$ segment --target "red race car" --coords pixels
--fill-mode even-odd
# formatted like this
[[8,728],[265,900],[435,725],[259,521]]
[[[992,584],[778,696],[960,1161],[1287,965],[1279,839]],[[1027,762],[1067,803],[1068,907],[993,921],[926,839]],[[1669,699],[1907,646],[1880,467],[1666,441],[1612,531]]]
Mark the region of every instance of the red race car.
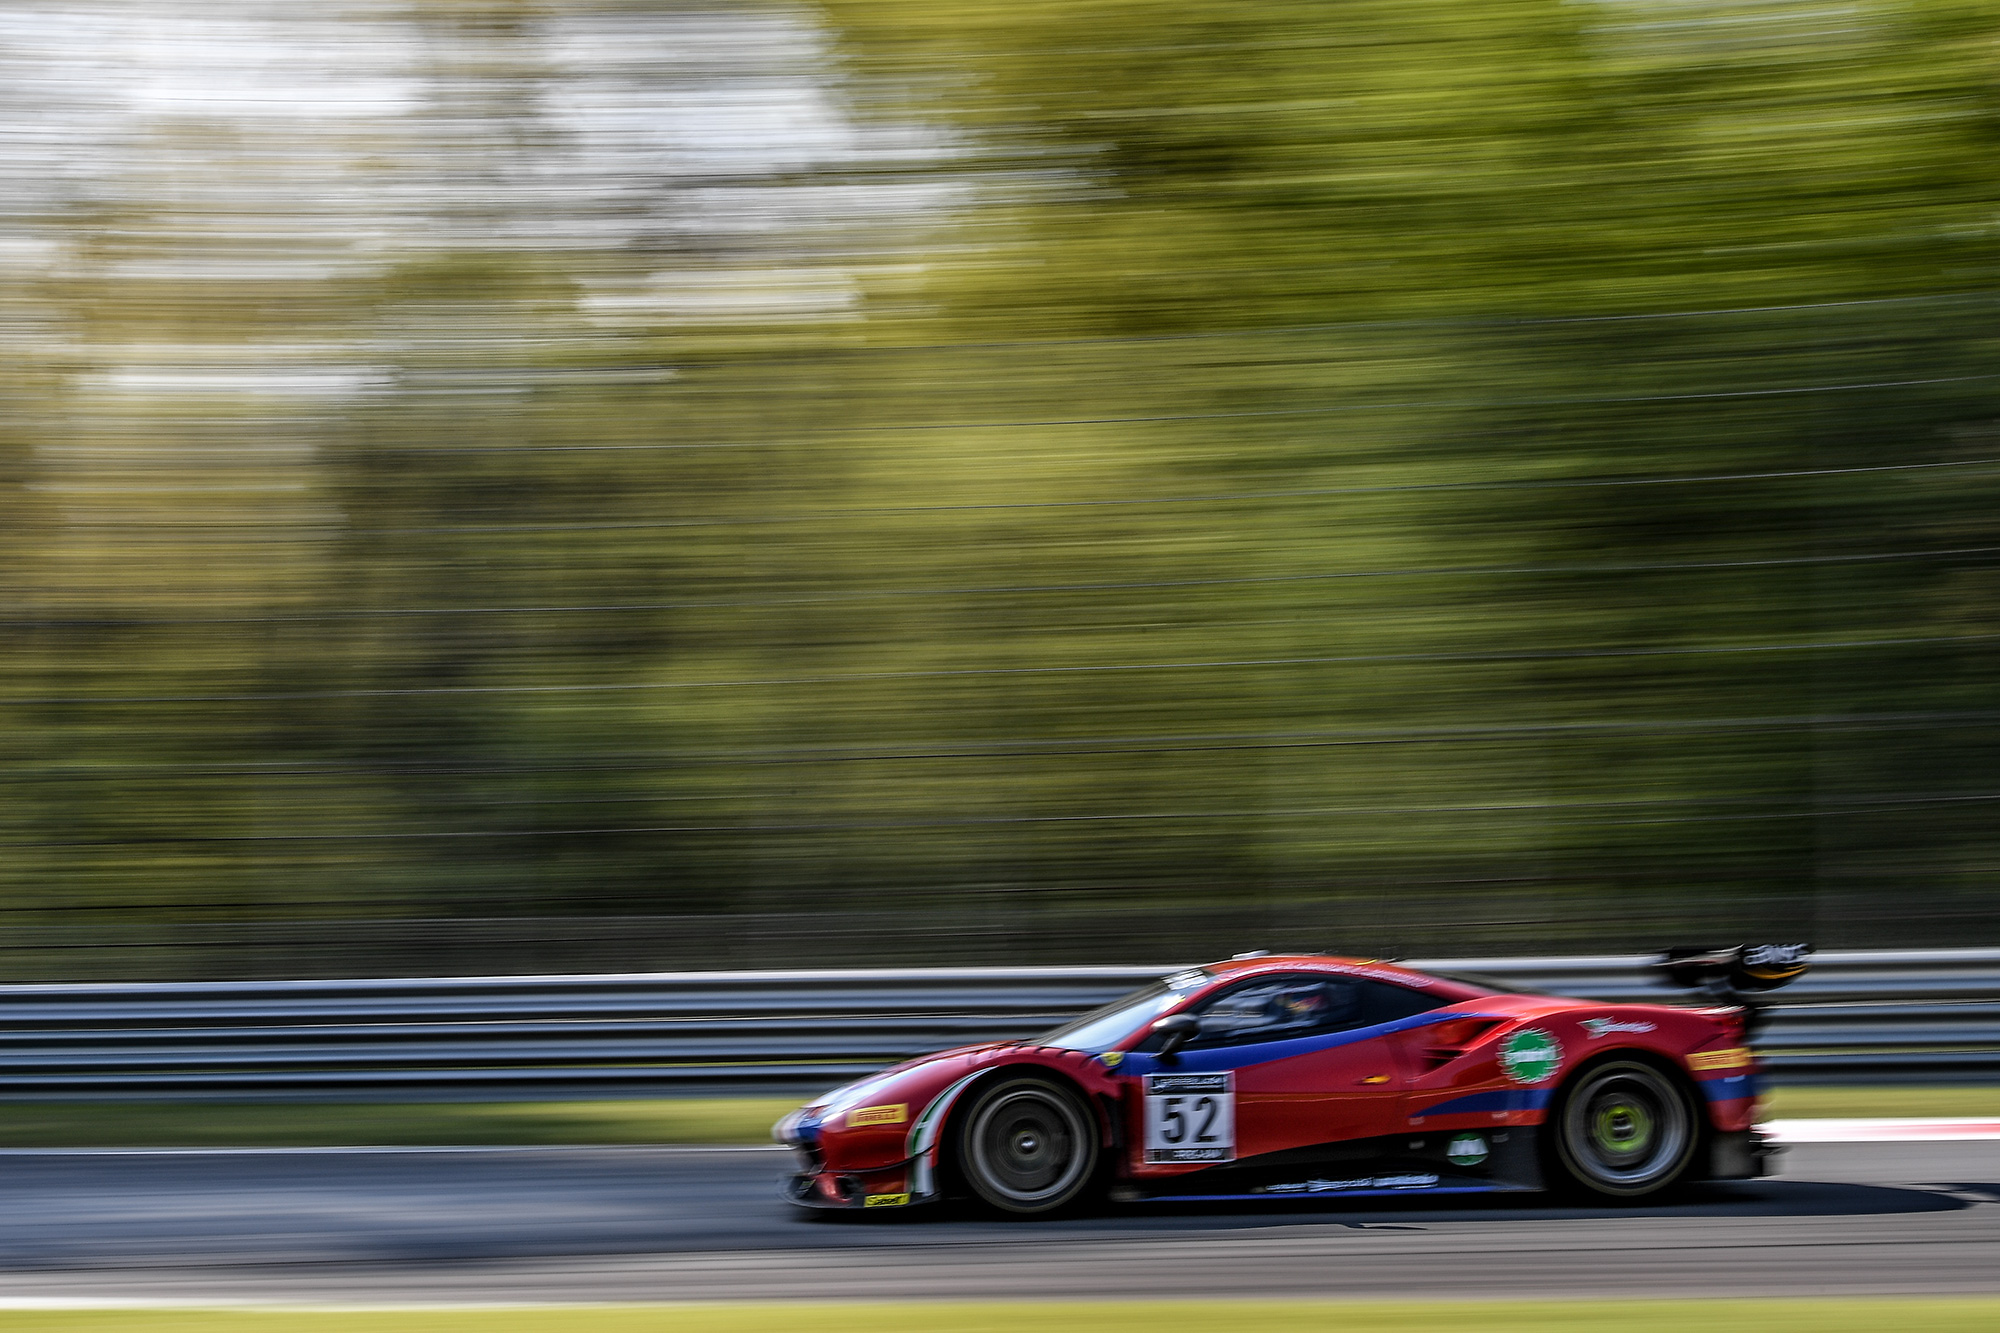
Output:
[[1755,1130],[1758,1070],[1749,1042],[1758,1018],[1755,996],[1805,972],[1808,945],[1765,945],[1718,951],[1677,951],[1660,962],[1671,981],[1700,992],[1690,1004],[1610,1004],[1515,991],[1492,981],[1419,972],[1384,962],[1321,956],[1248,956],[1175,973],[1036,1039],[966,1047],[911,1060],[847,1086],[780,1120],[773,1133],[802,1159],[784,1193],[799,1206],[868,1210],[965,1197],[1007,1214],[1048,1214],[1103,1195],[1117,1201],[1430,1195],[1563,1190],[1589,1198],[1635,1201],[1688,1180],[1757,1178],[1768,1151]]

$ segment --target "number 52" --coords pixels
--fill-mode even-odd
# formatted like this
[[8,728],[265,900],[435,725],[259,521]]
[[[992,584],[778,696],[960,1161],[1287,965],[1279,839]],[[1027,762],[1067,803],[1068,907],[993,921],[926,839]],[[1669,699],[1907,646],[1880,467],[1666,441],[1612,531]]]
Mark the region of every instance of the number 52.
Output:
[[[1212,1094],[1195,1097],[1169,1096],[1160,1099],[1160,1138],[1169,1145],[1180,1145],[1188,1140],[1189,1130],[1193,1129],[1193,1142],[1202,1145],[1214,1144],[1221,1138],[1216,1132],[1219,1108],[1217,1100]],[[1184,1105],[1190,1101],[1193,1106],[1184,1110]]]

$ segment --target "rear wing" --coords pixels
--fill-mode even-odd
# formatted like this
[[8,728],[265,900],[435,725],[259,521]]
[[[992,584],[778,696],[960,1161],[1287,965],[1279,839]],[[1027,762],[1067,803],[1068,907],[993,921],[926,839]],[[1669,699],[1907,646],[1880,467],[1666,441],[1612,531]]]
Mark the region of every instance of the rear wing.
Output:
[[1754,1005],[1756,995],[1785,986],[1808,971],[1814,947],[1808,944],[1759,944],[1722,949],[1672,948],[1650,965],[1663,981],[1677,988],[1697,991],[1715,1000],[1731,1004]]

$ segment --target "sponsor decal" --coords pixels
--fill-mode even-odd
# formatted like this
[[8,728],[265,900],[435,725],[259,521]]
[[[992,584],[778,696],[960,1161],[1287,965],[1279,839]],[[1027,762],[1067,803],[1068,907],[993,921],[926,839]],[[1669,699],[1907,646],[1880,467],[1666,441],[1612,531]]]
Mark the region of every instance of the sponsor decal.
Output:
[[1174,1093],[1220,1093],[1233,1091],[1233,1070],[1210,1073],[1171,1073],[1147,1075],[1145,1081],[1147,1095]]
[[1719,1050],[1692,1053],[1687,1058],[1689,1066],[1692,1070],[1703,1071],[1748,1067],[1752,1062],[1752,1053],[1749,1048],[1730,1048]]
[[1560,1044],[1552,1034],[1540,1028],[1523,1028],[1511,1034],[1502,1042],[1498,1053],[1500,1064],[1508,1076],[1517,1082],[1526,1084],[1542,1082],[1554,1076],[1562,1068],[1563,1052]]
[[1177,991],[1191,989],[1199,986],[1210,979],[1210,974],[1200,969],[1195,969],[1171,975],[1163,979],[1163,984],[1172,990]]
[[1743,952],[1743,962],[1748,968],[1759,969],[1784,970],[1803,966],[1813,952],[1812,946],[1806,944],[1774,945],[1751,946]]
[[907,1104],[901,1103],[854,1108],[846,1113],[846,1125],[851,1128],[873,1125],[894,1125],[906,1123],[908,1118]]
[[908,1206],[912,1196],[906,1192],[866,1195],[864,1201],[864,1208]]
[[1109,1051],[1101,1054],[1097,1057],[1107,1069],[1116,1069],[1123,1061],[1123,1052],[1117,1051]]
[[1261,1192],[1275,1194],[1323,1193],[1369,1189],[1417,1189],[1433,1187],[1439,1183],[1439,1176],[1429,1173],[1420,1173],[1358,1178],[1341,1180],[1319,1179],[1270,1185],[1263,1188]]
[[1148,1163],[1215,1163],[1235,1160],[1233,1072],[1149,1074],[1144,1079],[1144,1161]]
[[1486,1140],[1478,1134],[1464,1134],[1452,1139],[1446,1148],[1446,1156],[1455,1166],[1475,1166],[1485,1161],[1489,1154]]
[[1613,1033],[1649,1033],[1656,1030],[1656,1025],[1650,1022],[1633,1020],[1620,1020],[1602,1017],[1583,1019],[1581,1024],[1593,1039],[1600,1038]]

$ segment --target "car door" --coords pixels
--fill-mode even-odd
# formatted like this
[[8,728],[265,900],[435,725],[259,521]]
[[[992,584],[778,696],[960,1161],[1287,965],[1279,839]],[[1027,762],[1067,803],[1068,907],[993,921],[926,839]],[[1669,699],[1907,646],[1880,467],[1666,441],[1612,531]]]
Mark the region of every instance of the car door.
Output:
[[1403,1125],[1403,1080],[1386,1035],[1372,1022],[1366,982],[1325,972],[1259,975],[1216,992],[1193,1007],[1199,1031],[1171,1063],[1150,1063],[1146,1076],[1146,1161],[1152,1163],[1237,1161],[1397,1132]]

